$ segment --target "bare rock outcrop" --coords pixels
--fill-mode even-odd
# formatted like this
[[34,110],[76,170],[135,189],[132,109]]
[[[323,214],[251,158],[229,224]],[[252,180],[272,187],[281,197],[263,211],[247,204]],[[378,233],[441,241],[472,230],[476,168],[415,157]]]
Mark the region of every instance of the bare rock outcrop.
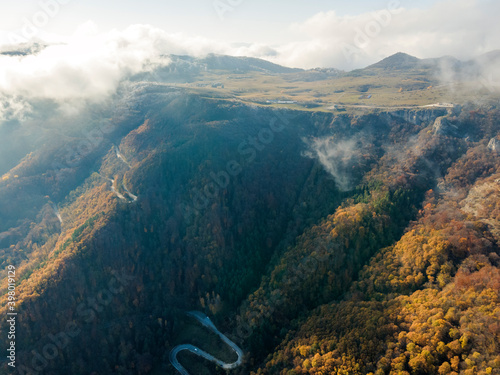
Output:
[[492,138],[489,142],[487,147],[488,147],[489,150],[496,152],[500,152],[500,140],[499,140],[496,138]]

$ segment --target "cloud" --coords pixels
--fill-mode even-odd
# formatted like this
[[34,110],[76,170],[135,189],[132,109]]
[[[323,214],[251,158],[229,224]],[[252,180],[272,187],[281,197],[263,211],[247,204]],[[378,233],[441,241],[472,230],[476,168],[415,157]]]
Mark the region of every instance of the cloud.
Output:
[[[200,36],[189,36],[179,33],[167,33],[161,29],[146,25],[133,25],[121,31],[117,30],[102,34],[98,32],[97,26],[89,21],[79,27],[71,37],[61,37],[58,43],[54,43],[36,53],[25,56],[0,55],[0,105],[3,115],[0,119],[14,116],[13,108],[15,103],[20,103],[20,97],[24,100],[48,99],[58,102],[63,107],[70,108],[84,102],[99,102],[113,94],[116,90],[120,82],[136,74],[167,65],[171,62],[167,55],[189,55],[197,57],[203,57],[210,53],[260,57],[275,56],[277,51],[267,46],[258,44],[235,45],[214,41]],[[3,50],[12,50],[13,46],[4,46]]]
[[321,138],[315,138],[310,141],[305,141],[309,146],[309,150],[303,155],[308,157],[315,158],[320,162],[327,172],[333,176],[339,189],[343,191],[347,191],[351,189],[354,183],[352,175],[353,166],[358,165],[362,157],[362,148],[360,139],[356,139],[336,140],[331,137],[325,137]]
[[[443,0],[426,9],[402,8],[403,1],[390,0],[386,9],[364,13],[355,16],[339,15],[335,11],[321,12],[303,22],[290,26],[297,38],[296,42],[275,46],[260,44],[234,44],[213,40],[200,36],[190,36],[179,33],[169,33],[149,25],[136,25],[102,34],[92,22],[81,25],[72,37],[59,38],[61,43],[53,44],[34,55],[24,57],[0,55],[0,97],[4,98],[2,108],[11,108],[14,98],[35,98],[50,99],[61,102],[76,101],[99,101],[113,93],[121,81],[132,75],[169,63],[167,55],[174,54],[201,57],[209,53],[213,53],[264,58],[283,65],[302,68],[329,67],[348,69],[363,67],[399,51],[403,51],[422,58],[446,55],[453,55],[459,58],[468,58],[499,47],[496,36],[500,33],[500,25],[495,18],[500,12],[500,3],[489,0]],[[490,80],[489,72],[484,79]],[[56,38],[52,34],[51,43]]]
[[0,55],[0,92],[5,96],[21,96],[25,98],[36,98],[51,99],[56,101],[81,100],[99,101],[113,93],[121,81],[135,74],[149,70],[153,66],[167,65],[171,62],[166,56],[170,54],[201,56],[214,52],[219,53],[234,50],[250,54],[265,54],[270,52],[264,46],[250,46],[233,48],[226,44],[220,43],[201,37],[190,37],[179,33],[169,34],[160,29],[145,25],[133,25],[122,31],[115,30],[101,35],[93,23],[89,22],[80,27],[73,36],[61,39],[61,43],[51,45],[36,54],[27,56],[14,56]]
[[278,51],[272,47],[259,43],[254,44],[250,44],[238,45],[232,44],[230,47],[230,51],[225,51],[230,53],[235,56],[243,56],[261,58],[266,59],[278,57]]
[[304,22],[292,25],[293,31],[302,35],[302,41],[277,47],[278,55],[273,61],[286,65],[309,68],[318,67],[334,67],[348,70],[367,66],[397,52],[405,52],[421,58],[439,57],[445,55],[452,55],[458,58],[467,59],[500,47],[497,36],[500,32],[500,25],[495,16],[500,13],[500,3],[487,0],[448,0],[440,1],[426,9],[411,8],[407,1],[388,1],[388,6],[378,11],[364,13],[354,16],[340,16],[334,11],[318,13]]
[[148,60],[154,58],[158,53],[155,43],[158,39],[157,31],[146,27],[134,26],[122,32],[113,32],[103,37],[95,32],[92,24],[87,24],[80,28],[77,32],[67,43],[49,46],[37,54],[24,57],[10,56],[0,56],[0,92],[9,95],[20,95],[26,98],[43,98],[56,100],[89,99],[97,101],[115,91],[119,81],[128,75],[141,71]]
[[20,121],[25,120],[27,116],[31,113],[32,109],[31,105],[21,98],[17,97],[12,97],[0,95],[0,121],[16,120]]
[[[133,25],[121,31],[115,30],[103,34],[99,33],[95,24],[88,22],[79,27],[72,37],[61,37],[59,43],[52,44],[37,53],[24,56],[0,55],[0,121],[13,117],[21,118],[29,112],[21,109],[21,104],[35,100],[44,99],[55,101],[65,108],[76,108],[87,102],[99,102],[115,93],[120,82],[138,73],[169,64],[170,60],[167,56],[171,54],[202,56],[212,52],[224,52],[231,47],[200,37],[190,37],[180,34],[169,34],[160,29],[145,25]],[[4,46],[3,50],[10,49]],[[30,108],[24,105],[25,110]]]

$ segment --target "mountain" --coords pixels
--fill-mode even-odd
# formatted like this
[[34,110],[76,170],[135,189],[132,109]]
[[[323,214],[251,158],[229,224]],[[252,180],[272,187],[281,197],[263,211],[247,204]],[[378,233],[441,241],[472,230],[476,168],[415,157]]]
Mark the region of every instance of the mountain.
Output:
[[434,77],[439,77],[444,83],[457,82],[473,82],[485,79],[485,76],[496,76],[496,71],[500,57],[500,51],[492,51],[467,61],[462,61],[452,56],[445,56],[438,58],[419,59],[404,53],[397,53],[363,69],[347,73],[348,76],[358,76],[361,74],[382,75],[407,74],[418,75],[429,78]]
[[482,65],[498,64],[500,60],[500,50],[496,50],[480,55],[473,60]]
[[[454,374],[500,374],[500,291],[499,206],[500,154],[492,147],[500,132],[498,103],[494,92],[434,89],[428,71],[412,71],[430,63],[399,53],[351,76],[333,70],[295,71],[256,59],[209,56],[204,60],[186,56],[168,56],[172,63],[122,82],[113,97],[98,103],[82,103],[79,112],[62,113],[56,103],[33,101],[32,115],[0,124],[0,236],[1,314],[16,311],[16,373],[23,374],[177,374],[170,352],[179,347],[187,349],[174,358],[192,374],[219,374],[227,371],[216,364],[238,363],[233,374]],[[15,266],[15,306],[9,298],[9,266]],[[0,374],[12,373],[9,359],[1,359]],[[1,334],[2,348],[10,350],[11,340]],[[218,360],[202,360],[200,352],[207,353]],[[240,366],[238,351],[228,341],[245,352]],[[373,74],[386,69],[392,76]]]
[[34,42],[36,43],[22,43],[22,44],[4,47],[0,51],[0,55],[13,56],[24,56],[33,55],[37,54],[46,48],[48,45],[41,43]]
[[420,59],[404,53],[399,52],[382,60],[379,62],[369,66],[364,70],[389,71],[407,71],[426,70],[434,74],[438,73],[441,69],[445,69],[457,72],[463,68],[463,62],[451,56],[445,56],[438,58],[434,58]]
[[256,71],[282,74],[283,73],[294,73],[303,71],[303,69],[297,69],[285,67],[260,59],[245,57],[235,57],[223,55],[210,54],[199,61],[206,65],[208,69],[222,70],[242,72]]
[[219,73],[224,75],[231,74],[238,74],[240,75],[250,73],[273,74],[299,74],[305,71],[301,69],[295,69],[282,66],[261,59],[245,57],[237,57],[222,55],[210,54],[203,58],[196,58],[189,56],[174,55],[164,56],[170,63],[165,66],[154,69],[152,69],[153,73],[141,73],[132,78],[137,81],[146,80],[174,83],[195,82],[207,72]]
[[395,54],[384,59],[379,62],[369,66],[365,69],[378,69],[389,70],[396,69],[401,70],[417,68],[420,62],[420,59],[401,52]]

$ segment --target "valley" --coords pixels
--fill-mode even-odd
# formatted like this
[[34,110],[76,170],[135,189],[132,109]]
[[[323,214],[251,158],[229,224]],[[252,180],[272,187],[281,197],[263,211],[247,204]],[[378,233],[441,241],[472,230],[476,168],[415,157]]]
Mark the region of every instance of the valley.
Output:
[[[211,55],[203,60],[172,55],[173,64],[124,80],[113,98],[64,116],[48,104],[39,104],[37,115],[16,126],[32,129],[28,138],[2,124],[2,153],[10,142],[21,146],[1,164],[0,193],[0,313],[5,314],[8,264],[17,265],[18,332],[22,332],[16,344],[20,374],[226,374],[428,374],[500,374],[500,257],[498,224],[500,156],[493,146],[500,133],[499,93],[475,81],[469,75],[444,83],[434,62],[416,59],[411,67],[401,63],[408,58],[399,53],[363,70],[343,72],[332,69],[301,70],[282,67],[260,60]],[[67,333],[70,326],[79,333],[58,347],[55,340]],[[0,363],[0,374],[8,374],[7,363]]]

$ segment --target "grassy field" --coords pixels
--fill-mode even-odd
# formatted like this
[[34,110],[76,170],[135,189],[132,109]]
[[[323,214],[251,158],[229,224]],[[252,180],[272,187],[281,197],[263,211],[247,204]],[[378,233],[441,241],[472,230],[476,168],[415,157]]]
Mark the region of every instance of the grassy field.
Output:
[[[269,74],[254,72],[249,72],[242,74],[229,74],[225,71],[210,71],[202,74],[196,82],[177,85],[209,97],[226,98],[254,104],[293,109],[334,112],[339,110],[346,110],[350,112],[358,107],[358,109],[405,107],[415,107],[441,103],[463,104],[468,101],[499,100],[499,94],[494,95],[480,85],[469,83],[442,83],[426,71],[412,71],[401,73],[363,71],[362,76],[360,72],[352,72],[343,76],[314,80],[314,75],[303,76],[299,73],[285,74]],[[274,103],[272,101],[292,101],[297,103]],[[212,88],[213,83],[222,84],[224,87]]]

